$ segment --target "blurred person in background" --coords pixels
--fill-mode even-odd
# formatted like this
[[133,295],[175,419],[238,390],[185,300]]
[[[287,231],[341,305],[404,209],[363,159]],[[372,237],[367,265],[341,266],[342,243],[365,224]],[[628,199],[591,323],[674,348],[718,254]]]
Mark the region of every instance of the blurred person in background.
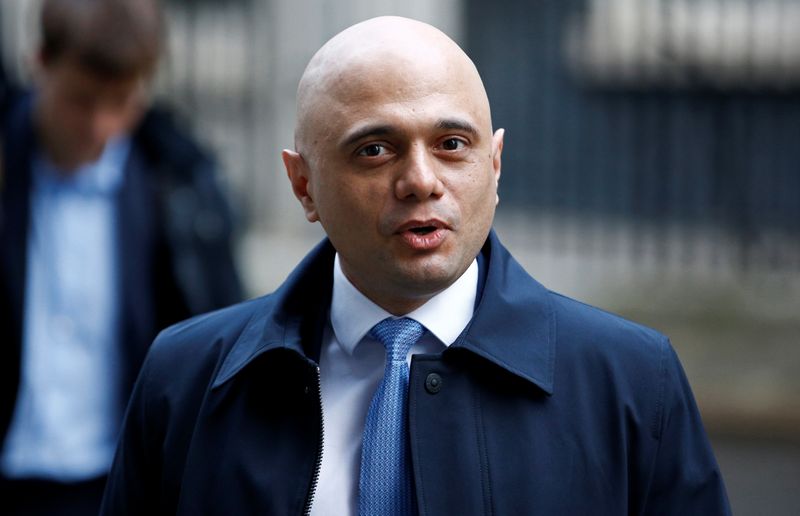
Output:
[[215,181],[213,160],[179,129],[165,112],[147,108],[147,91],[164,45],[164,19],[156,0],[44,0],[41,13],[41,41],[38,49],[33,91],[11,98],[3,115],[2,161],[0,190],[0,514],[96,514],[128,396],[150,342],[161,328],[190,316],[241,300],[240,288],[231,253],[231,216]]

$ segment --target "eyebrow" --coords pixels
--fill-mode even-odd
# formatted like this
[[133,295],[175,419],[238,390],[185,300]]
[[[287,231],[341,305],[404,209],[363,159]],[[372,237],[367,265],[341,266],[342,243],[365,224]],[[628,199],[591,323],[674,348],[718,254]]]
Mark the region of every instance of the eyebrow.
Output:
[[[383,124],[371,124],[357,129],[343,140],[341,146],[346,148],[367,137],[378,136],[383,136],[400,132],[397,128],[391,125]],[[437,129],[448,130],[457,130],[465,132],[477,137],[479,132],[474,125],[464,119],[456,118],[444,118],[438,120],[435,126]]]
[[449,118],[445,119],[440,119],[435,126],[440,129],[451,130],[458,130],[472,134],[474,136],[478,136],[478,129],[472,124],[465,120],[457,118]]
[[378,124],[364,126],[356,130],[343,141],[341,145],[343,147],[349,146],[368,136],[381,136],[389,134],[396,133],[397,129],[390,125]]

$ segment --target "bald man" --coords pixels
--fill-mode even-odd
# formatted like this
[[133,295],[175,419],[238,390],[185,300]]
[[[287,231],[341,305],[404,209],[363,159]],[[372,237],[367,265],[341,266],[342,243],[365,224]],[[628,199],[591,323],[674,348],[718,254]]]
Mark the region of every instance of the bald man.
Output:
[[314,249],[276,293],[168,328],[154,343],[133,395],[106,494],[103,514],[427,515],[516,514],[729,514],[724,487],[684,373],[667,339],[656,332],[545,290],[518,265],[491,230],[500,178],[503,129],[493,131],[486,93],[473,63],[455,43],[433,27],[411,20],[386,16],[360,23],[335,36],[314,55],[299,84],[295,149],[282,152],[289,180],[309,222],[320,222],[329,237]]

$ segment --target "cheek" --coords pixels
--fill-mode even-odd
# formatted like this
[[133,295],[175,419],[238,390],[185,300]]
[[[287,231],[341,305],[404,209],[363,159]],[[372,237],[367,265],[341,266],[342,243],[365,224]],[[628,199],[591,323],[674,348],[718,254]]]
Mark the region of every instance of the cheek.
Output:
[[337,231],[347,230],[356,225],[362,225],[368,222],[371,217],[371,211],[374,207],[374,197],[359,181],[349,180],[342,178],[341,180],[325,181],[317,184],[312,194],[322,223],[328,230]]
[[476,170],[456,177],[456,181],[450,187],[458,198],[462,211],[466,215],[484,213],[488,210],[491,211],[494,207],[496,195],[496,184],[493,174],[489,173],[483,166],[480,170]]
[[91,112],[84,107],[73,103],[61,103],[52,111],[54,119],[59,123],[55,124],[63,128],[62,132],[67,136],[76,139],[85,138],[85,132],[91,128],[92,122],[92,117]]
[[42,98],[42,108],[51,119],[62,120],[65,124],[70,123],[74,124],[76,120],[80,119],[79,115],[81,111],[73,104],[57,97]]
[[55,124],[56,128],[63,138],[73,141],[76,145],[80,145],[88,140],[91,125],[88,116],[74,110],[65,110],[64,112],[57,114],[59,122]]

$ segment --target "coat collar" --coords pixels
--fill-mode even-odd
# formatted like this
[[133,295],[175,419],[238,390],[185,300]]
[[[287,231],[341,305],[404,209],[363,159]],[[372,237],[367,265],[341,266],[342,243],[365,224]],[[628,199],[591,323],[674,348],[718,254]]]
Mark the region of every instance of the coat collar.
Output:
[[[547,290],[527,274],[500,242],[493,230],[482,250],[487,268],[485,285],[472,320],[450,349],[462,348],[478,355],[517,376],[534,384],[547,393],[552,395],[555,352],[555,322]],[[319,356],[322,331],[330,302],[332,283],[332,267],[335,251],[327,238],[311,251],[275,293],[261,299],[254,315],[245,327],[221,366],[213,385],[214,389],[225,383],[260,355],[273,350],[281,349],[293,351],[314,365]]]
[[[294,352],[316,366],[313,360],[318,360],[321,338],[332,290],[332,267],[336,251],[326,238],[316,246],[300,263],[281,286],[273,293],[258,300],[254,308],[254,314],[244,328],[225,359],[216,376],[212,388],[216,388],[225,383],[258,357],[267,352],[283,349]],[[304,341],[304,335],[309,338]]]
[[463,348],[483,357],[511,373],[534,384],[549,394],[553,393],[553,377],[555,358],[555,320],[550,302],[549,291],[529,275],[500,242],[495,232],[491,231],[482,251],[487,272],[482,294],[472,319],[462,335],[449,349]]

